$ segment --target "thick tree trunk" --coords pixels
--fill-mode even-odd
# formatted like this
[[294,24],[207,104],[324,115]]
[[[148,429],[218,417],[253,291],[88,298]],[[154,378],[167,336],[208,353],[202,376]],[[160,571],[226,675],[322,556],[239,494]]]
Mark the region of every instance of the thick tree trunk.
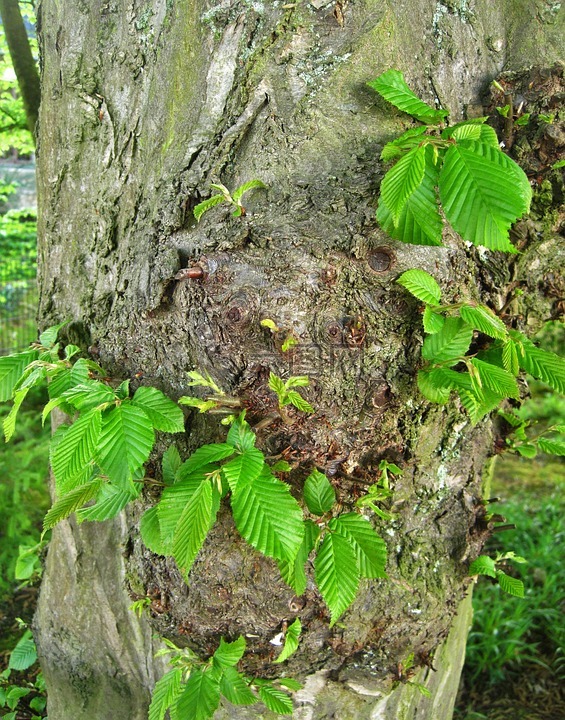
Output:
[[[388,580],[365,581],[342,626],[329,630],[326,610],[312,586],[299,601],[280,579],[276,567],[237,539],[229,512],[222,512],[185,585],[172,561],[150,554],[139,540],[138,519],[149,497],[121,519],[97,527],[64,522],[54,532],[36,623],[39,648],[49,690],[49,716],[53,720],[144,718],[155,674],[149,625],[128,613],[129,594],[153,597],[151,628],[206,655],[221,637],[249,636],[244,668],[261,676],[275,676],[269,642],[284,621],[299,615],[305,628],[300,647],[284,671],[306,681],[297,698],[296,718],[450,718],[469,618],[467,562],[484,540],[476,524],[482,469],[493,444],[488,421],[473,428],[459,406],[431,407],[416,392],[414,377],[421,342],[419,312],[393,280],[404,270],[418,266],[434,274],[453,298],[465,293],[501,304],[510,274],[506,260],[493,253],[485,271],[477,273],[474,255],[451,235],[443,248],[403,246],[384,235],[374,222],[375,195],[383,172],[378,160],[380,148],[408,122],[377,98],[365,83],[389,67],[401,68],[424,99],[450,107],[454,118],[481,113],[479,93],[500,70],[558,58],[563,22],[545,2],[428,2],[424,0],[281,3],[225,2],[215,6],[201,0],[91,3],[46,3],[41,8],[43,83],[39,152],[41,325],[70,318],[69,338],[89,351],[115,376],[158,386],[174,397],[187,392],[187,370],[208,371],[225,390],[240,396],[255,422],[275,407],[265,384],[268,373],[309,375],[315,415],[269,426],[259,433],[259,443],[270,456],[286,451],[296,469],[288,480],[297,492],[313,464],[328,472],[346,508],[373,482],[380,458],[401,463],[405,472],[394,488],[396,522],[379,528],[389,547]],[[216,207],[196,225],[190,211],[219,179],[230,188],[259,177],[270,189],[249,194],[248,214],[239,219]],[[410,684],[393,689],[393,669],[413,651],[421,664],[454,628],[434,661],[438,673],[423,670],[419,679],[435,691],[431,700],[421,697]],[[221,425],[190,415],[183,451],[222,437]],[[259,322],[268,317],[300,340],[297,348],[286,354]],[[218,711],[218,717],[263,718],[262,710]],[[204,270],[201,278],[175,279],[178,270],[197,264]]]

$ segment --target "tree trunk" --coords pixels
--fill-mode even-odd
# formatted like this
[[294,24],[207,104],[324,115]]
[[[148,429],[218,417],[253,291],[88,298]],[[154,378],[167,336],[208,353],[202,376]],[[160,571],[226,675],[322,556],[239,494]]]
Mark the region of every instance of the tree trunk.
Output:
[[[244,670],[266,677],[277,675],[269,642],[284,621],[300,616],[304,629],[299,649],[284,668],[306,684],[297,696],[296,718],[450,718],[470,619],[468,560],[476,555],[485,535],[476,523],[483,467],[494,441],[488,420],[473,427],[457,403],[434,407],[418,395],[414,380],[421,342],[419,308],[394,281],[405,269],[417,267],[431,271],[451,298],[465,294],[502,307],[512,263],[493,252],[479,271],[476,254],[450,234],[442,248],[408,246],[389,239],[374,221],[375,197],[384,170],[378,160],[381,146],[405,128],[408,120],[385,105],[365,83],[392,66],[402,70],[423,99],[450,107],[452,120],[482,113],[480,93],[500,71],[558,58],[564,20],[546,3],[478,0],[430,3],[422,0],[281,3],[229,1],[213,6],[201,0],[130,2],[44,3],[40,11],[43,92],[38,169],[40,208],[40,325],[71,319],[67,337],[93,355],[113,376],[159,387],[173,397],[189,393],[187,370],[208,371],[223,389],[241,398],[255,424],[276,407],[266,385],[269,369],[281,376],[307,374],[313,382],[307,397],[317,411],[311,416],[293,415],[258,432],[258,442],[267,455],[286,454],[295,469],[288,480],[296,494],[313,465],[327,471],[345,508],[372,484],[381,458],[400,464],[405,471],[394,487],[395,522],[376,524],[389,546],[388,580],[364,581],[356,601],[339,626],[329,629],[327,611],[312,584],[300,600],[280,579],[276,566],[240,541],[228,511],[222,511],[185,585],[172,560],[152,555],[141,543],[137,524],[142,510],[157,499],[148,495],[121,519],[100,525],[63,523],[54,530],[36,622],[38,644],[48,688],[50,720],[145,718],[151,686],[163,668],[154,664],[151,628],[208,656],[222,636],[248,635]],[[269,187],[245,196],[247,213],[238,219],[220,205],[195,223],[191,210],[219,180],[231,189],[256,177]],[[204,442],[223,440],[224,428],[208,416],[190,414],[180,449],[186,454]],[[419,695],[413,685],[394,684],[394,669],[413,651],[420,666],[434,650],[436,673],[424,668],[416,678],[434,691],[431,700]],[[259,322],[267,317],[300,342],[290,353]],[[149,622],[127,612],[131,596],[153,598]],[[218,710],[217,718],[267,717],[258,708]]]

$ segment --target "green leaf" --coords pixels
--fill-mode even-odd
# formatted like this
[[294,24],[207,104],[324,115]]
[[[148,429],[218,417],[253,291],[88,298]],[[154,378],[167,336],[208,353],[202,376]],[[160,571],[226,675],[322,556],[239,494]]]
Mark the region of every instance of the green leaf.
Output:
[[335,623],[351,604],[355,598],[359,582],[359,574],[355,549],[351,542],[341,534],[330,532],[325,535],[314,562],[316,582],[321,594],[331,613],[330,628]]
[[184,509],[198,489],[202,483],[210,482],[202,470],[186,476],[182,478],[171,487],[166,487],[157,506],[157,512],[161,534],[162,548],[166,549],[165,555],[170,554],[176,526]]
[[72,489],[76,486],[75,480],[82,475],[86,467],[91,464],[100,438],[102,423],[101,411],[92,410],[81,415],[71,426],[54,448],[51,454],[51,462],[59,493],[65,493]]
[[428,130],[425,125],[414,128],[411,128],[394,140],[385,145],[381,153],[380,158],[384,163],[400,157],[410,150],[418,146],[423,140],[422,135]]
[[216,194],[196,205],[193,211],[195,219],[199,221],[202,215],[209,210],[215,206],[225,201],[225,198],[223,194]]
[[31,387],[25,387],[25,388],[17,390],[14,395],[12,407],[11,408],[3,423],[3,428],[6,442],[9,442],[15,431],[17,415],[22,404]]
[[179,717],[185,720],[208,720],[212,718],[220,702],[220,695],[219,680],[213,672],[209,671],[202,671],[198,669],[193,669],[181,695],[178,700],[177,705]]
[[168,486],[174,484],[176,477],[176,475],[182,464],[182,461],[178,450],[175,445],[172,445],[167,448],[162,457],[162,475],[164,484]]
[[460,315],[466,323],[483,333],[493,338],[505,340],[508,336],[508,332],[504,323],[487,307],[483,305],[471,306],[465,305],[460,308]]
[[295,592],[298,597],[305,592],[307,585],[307,580],[304,568],[306,562],[320,534],[320,527],[310,520],[304,520],[304,537],[297,555],[294,561],[290,562],[285,560],[277,560],[277,564],[283,579]]
[[285,384],[285,388],[288,389],[295,387],[305,387],[310,384],[310,380],[308,376],[292,376],[288,378]]
[[424,147],[416,147],[403,156],[386,174],[382,182],[380,191],[383,202],[391,213],[394,226],[398,225],[401,214],[408,198],[421,183],[424,177],[426,152]]
[[248,450],[254,447],[256,439],[256,435],[251,429],[249,425],[245,420],[242,413],[231,426],[227,436],[226,443],[241,450]]
[[282,651],[278,657],[274,661],[274,663],[281,663],[287,660],[298,648],[299,640],[302,629],[302,626],[299,618],[296,618],[294,622],[287,628],[284,640],[284,646]]
[[376,533],[371,524],[366,518],[357,513],[347,513],[332,519],[329,525],[330,529],[346,538],[354,548],[361,577],[372,578],[383,578],[387,576],[385,570],[387,555],[386,545],[380,536]]
[[37,359],[38,353],[34,350],[13,355],[9,355],[4,357],[0,357],[0,402],[5,402],[11,399],[14,389],[25,369],[30,363]]
[[[93,380],[86,380],[73,386],[66,390],[61,394],[59,399],[63,400],[76,409],[81,411],[85,411],[109,404],[113,404],[117,401],[115,394],[111,388],[101,382]],[[72,375],[70,380],[72,383]]]
[[303,412],[308,413],[313,413],[314,409],[309,402],[304,399],[299,393],[293,390],[286,391],[285,399],[283,405],[291,404],[298,409]]
[[66,518],[79,508],[96,496],[104,482],[97,477],[95,480],[79,486],[56,501],[47,513],[43,522],[43,527],[44,531],[54,527],[57,523]]
[[518,358],[521,367],[527,372],[534,377],[545,382],[551,387],[562,394],[565,394],[565,359],[551,352],[542,349],[536,346],[526,338],[515,331],[511,331],[511,337],[519,343]]
[[419,245],[442,246],[442,237],[443,221],[439,213],[436,191],[438,175],[438,170],[434,162],[433,148],[427,145],[425,156],[425,165],[424,174],[420,183],[406,200],[398,220],[394,221],[392,213],[380,196],[376,217],[383,230],[394,238],[406,243]]
[[213,665],[223,670],[227,668],[235,666],[243,656],[246,648],[246,642],[244,637],[240,636],[238,639],[232,642],[226,642],[222,637],[219,646],[216,650],[213,656]]
[[241,674],[233,667],[226,667],[223,671],[220,682],[220,687],[221,695],[227,699],[231,703],[235,705],[251,705],[257,703],[257,698],[250,689],[247,683]]
[[378,92],[382,97],[400,110],[427,124],[439,124],[449,113],[444,110],[437,110],[429,106],[416,96],[405,82],[403,74],[397,70],[392,69],[383,73],[375,80],[368,83],[368,85]]
[[294,561],[301,545],[304,533],[303,515],[300,507],[290,493],[289,486],[272,476],[269,472],[264,470],[254,482],[241,486],[232,494],[231,503],[234,519],[238,530],[245,540],[263,554],[277,559]]
[[532,444],[527,443],[525,444],[517,445],[515,448],[519,455],[526,458],[531,459],[535,458],[537,455],[537,450],[536,446]]
[[283,381],[278,376],[271,372],[269,378],[268,382],[269,388],[275,392],[280,400],[285,396],[287,390]]
[[289,689],[294,692],[299,691],[303,686],[301,683],[292,678],[278,678],[278,682],[281,686]]
[[547,454],[558,456],[565,456],[565,442],[561,441],[544,438],[538,438],[538,445],[541,451]]
[[[68,390],[80,384],[88,384],[95,381],[89,380],[89,362],[84,359],[80,359],[69,369],[61,366],[56,373],[51,379],[48,385],[48,392],[50,398],[60,397]],[[104,384],[98,383],[102,386]]]
[[222,466],[222,472],[227,481],[232,492],[237,492],[243,484],[247,484],[253,482],[260,474],[265,464],[263,453],[253,447],[239,454]]
[[425,398],[431,402],[438,404],[444,404],[448,402],[451,394],[451,384],[445,380],[442,369],[438,368],[433,368],[429,370],[420,370],[417,374],[417,382],[419,390]]
[[118,485],[127,486],[132,474],[144,465],[148,458],[154,443],[154,435],[151,421],[142,409],[125,402],[103,415],[102,422],[102,429],[98,446],[98,462],[110,479]]
[[172,551],[176,562],[185,580],[205,540],[211,525],[213,500],[213,489],[210,482],[203,482],[198,487],[184,508],[175,528]]
[[158,389],[153,387],[146,387],[142,386],[137,389],[132,400],[133,405],[141,408],[147,415],[151,421],[154,428],[163,432],[174,433],[184,432],[184,417],[181,409]]
[[292,466],[288,462],[284,460],[278,460],[271,468],[271,472],[284,472],[284,473],[292,471]]
[[336,501],[336,496],[335,491],[325,474],[322,473],[315,469],[308,477],[305,482],[303,492],[305,501],[309,509],[313,514],[321,516],[330,510]]
[[139,496],[140,489],[137,486],[132,489],[125,490],[108,483],[105,483],[102,487],[96,499],[96,503],[90,507],[77,510],[76,515],[79,523],[87,520],[100,522],[110,519],[114,517],[125,508],[127,504],[135,499]]
[[58,324],[50,327],[45,330],[40,334],[39,339],[39,343],[44,347],[49,348],[55,344],[58,336],[59,330],[68,324],[68,320]]
[[444,139],[453,138],[460,142],[467,140],[475,140],[491,146],[499,150],[499,142],[495,131],[491,126],[484,124],[488,117],[482,117],[466,121],[457,124],[446,128],[442,131],[441,136]]
[[181,690],[182,668],[174,668],[163,676],[155,685],[152,695],[149,710],[149,715],[148,720],[164,720],[167,709],[173,705],[179,697]]
[[257,179],[253,179],[239,186],[232,194],[232,198],[234,202],[238,203],[242,196],[247,192],[252,189],[257,188],[267,189],[267,186],[261,181]]
[[491,146],[476,142],[469,142],[467,146],[454,145],[447,151],[439,177],[439,192],[445,215],[455,230],[466,240],[493,250],[515,251],[509,240],[509,231],[511,224],[529,210],[531,191],[527,178],[525,184],[517,172],[524,173],[506,155]]
[[450,317],[445,320],[442,330],[435,334],[427,336],[424,341],[422,349],[422,357],[427,360],[432,362],[439,363],[448,362],[452,364],[459,362],[460,358],[465,355],[468,350],[473,337],[473,328],[465,323],[461,318],[454,318]]
[[417,298],[430,305],[434,306],[439,305],[441,297],[441,290],[435,279],[425,271],[418,269],[412,269],[403,273],[396,281]]
[[140,525],[140,533],[143,541],[147,548],[156,554],[164,556],[168,554],[168,548],[162,543],[157,505],[146,511],[141,518]]
[[445,322],[445,317],[438,313],[434,312],[433,307],[427,304],[424,309],[423,318],[423,323],[424,331],[429,334],[434,334],[441,331]]
[[481,388],[487,388],[501,398],[519,398],[519,389],[516,380],[512,374],[505,370],[490,363],[485,362],[477,358],[471,359],[471,365],[476,368],[480,379]]
[[469,568],[469,576],[478,575],[485,575],[496,579],[496,568],[494,559],[490,558],[489,556],[481,555],[472,562]]
[[502,361],[504,368],[514,376],[519,375],[520,368],[517,348],[515,343],[512,339],[508,339],[504,344],[502,352]]
[[522,581],[512,577],[500,570],[496,570],[496,577],[501,588],[505,592],[515,597],[524,598],[524,585]]
[[262,701],[269,710],[281,715],[292,715],[293,711],[293,705],[292,700],[285,692],[275,689],[272,685],[269,684],[259,687],[259,695]]
[[37,660],[37,653],[35,643],[31,631],[27,630],[10,654],[10,657],[8,667],[13,670],[20,671],[26,670],[34,664]]
[[198,398],[190,396],[183,396],[178,399],[179,404],[195,408],[202,414],[207,412],[212,409],[217,408],[219,405],[217,401],[211,400],[205,400]]
[[[482,418],[500,405],[501,399],[500,395],[492,392],[486,388],[482,388],[479,396],[474,390],[459,390],[460,399],[463,406],[467,411],[471,419],[472,424],[476,425]],[[470,377],[465,373],[455,373],[463,378]]]
[[234,454],[234,446],[224,443],[210,443],[200,447],[184,462],[179,471],[184,476],[189,475],[206,465],[226,458]]

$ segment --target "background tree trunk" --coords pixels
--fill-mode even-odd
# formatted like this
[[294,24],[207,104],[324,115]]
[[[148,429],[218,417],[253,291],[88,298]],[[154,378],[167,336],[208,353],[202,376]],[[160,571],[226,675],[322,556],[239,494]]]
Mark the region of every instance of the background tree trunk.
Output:
[[[150,688],[162,669],[153,663],[151,628],[206,655],[214,650],[220,637],[249,636],[244,669],[266,677],[275,675],[270,641],[285,621],[300,615],[305,629],[299,650],[284,670],[306,681],[297,698],[296,718],[448,718],[452,710],[469,618],[467,564],[483,543],[484,533],[476,523],[482,468],[492,449],[492,429],[486,420],[473,429],[457,404],[433,408],[418,395],[414,380],[421,342],[419,308],[394,281],[403,270],[417,266],[435,274],[449,298],[467,294],[502,308],[511,276],[509,259],[493,252],[479,271],[475,253],[449,234],[445,248],[407,247],[389,239],[374,223],[375,198],[383,170],[378,160],[381,147],[410,122],[387,106],[365,84],[390,67],[400,68],[423,99],[451,108],[452,120],[482,114],[480,94],[501,70],[555,61],[561,50],[563,15],[549,2],[382,0],[292,3],[188,0],[81,2],[43,4],[40,13],[43,88],[39,154],[41,326],[70,318],[69,339],[90,352],[114,376],[157,386],[176,398],[187,391],[187,370],[208,371],[225,390],[241,397],[253,422],[275,409],[274,398],[266,387],[267,374],[307,374],[314,380],[308,394],[317,414],[271,425],[259,433],[259,443],[269,456],[286,451],[296,468],[288,480],[298,493],[312,465],[327,470],[346,508],[372,483],[381,458],[400,463],[405,473],[395,486],[395,523],[379,527],[389,547],[389,580],[365,581],[342,626],[329,630],[327,612],[312,586],[299,602],[282,582],[273,563],[257,555],[236,536],[230,514],[222,512],[185,586],[172,560],[154,556],[143,547],[137,530],[141,511],[157,498],[148,496],[124,517],[100,526],[65,522],[54,530],[36,622],[36,633],[49,693],[49,716],[54,720],[145,718]],[[196,226],[191,210],[219,179],[230,188],[259,177],[270,189],[250,194],[245,218],[234,218],[223,208],[213,209]],[[405,684],[391,692],[394,668],[413,651],[420,662],[444,640],[453,624],[453,632],[436,656],[437,673],[424,669],[417,678],[435,690],[430,701]],[[222,437],[222,427],[207,417],[189,415],[182,451]],[[269,317],[301,342],[290,354],[259,323]],[[127,611],[131,598],[148,595],[154,600],[149,624]],[[219,710],[218,717],[263,718],[260,709]],[[175,280],[178,270],[198,263],[205,273],[202,279]]]

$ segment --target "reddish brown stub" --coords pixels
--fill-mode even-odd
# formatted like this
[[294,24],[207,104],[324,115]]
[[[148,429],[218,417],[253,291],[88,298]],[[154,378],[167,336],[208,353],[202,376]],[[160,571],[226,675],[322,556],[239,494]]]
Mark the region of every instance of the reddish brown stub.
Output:
[[176,280],[195,279],[202,279],[204,276],[204,271],[202,267],[197,265],[191,267],[182,269],[178,271],[174,277]]

